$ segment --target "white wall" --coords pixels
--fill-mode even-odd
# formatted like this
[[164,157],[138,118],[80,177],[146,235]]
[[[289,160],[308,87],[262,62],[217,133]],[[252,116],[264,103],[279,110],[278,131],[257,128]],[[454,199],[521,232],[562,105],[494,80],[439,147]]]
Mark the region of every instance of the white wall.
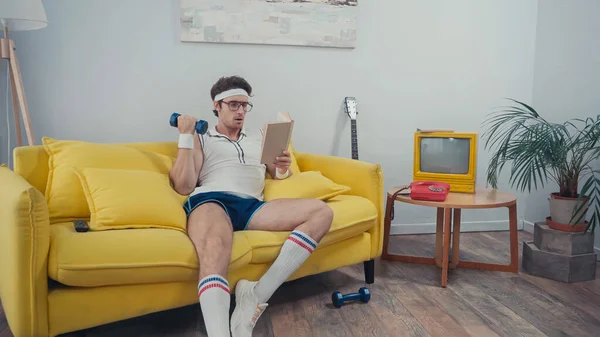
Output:
[[[539,2],[533,99],[533,104],[552,121],[561,122],[571,118],[584,118],[597,116],[600,112],[600,41],[597,36],[600,31],[600,1],[594,0],[562,1],[558,0],[545,0]],[[548,193],[557,190],[554,185],[542,191],[537,192],[526,202],[533,205],[538,203],[538,207],[528,207],[525,216],[528,221],[542,221],[549,211],[547,202],[540,202],[546,200]],[[596,247],[600,248],[600,235],[596,234]]]
[[[340,107],[345,96],[356,96],[359,103],[358,131],[360,159],[381,164],[385,173],[385,189],[409,182],[412,174],[412,135],[416,128],[449,128],[466,131],[480,131],[480,124],[491,108],[505,103],[502,97],[511,97],[528,102],[532,100],[537,1],[515,0],[493,1],[442,0],[361,1],[359,5],[358,44],[355,50],[306,47],[181,43],[178,38],[178,1],[151,0],[105,1],[75,0],[45,0],[49,26],[42,30],[15,34],[36,136],[106,142],[176,140],[177,133],[167,122],[172,111],[188,113],[215,122],[210,110],[209,87],[221,75],[239,74],[246,77],[255,88],[254,107],[249,122],[253,127],[275,117],[277,111],[288,110],[296,120],[294,143],[298,150],[350,157],[349,122]],[[434,211],[398,205],[395,222],[412,224],[434,222]],[[508,218],[506,210],[464,212],[464,222],[481,221],[503,222]],[[485,186],[485,172],[489,155],[480,150],[478,183]],[[523,218],[525,203],[520,204],[518,217]]]

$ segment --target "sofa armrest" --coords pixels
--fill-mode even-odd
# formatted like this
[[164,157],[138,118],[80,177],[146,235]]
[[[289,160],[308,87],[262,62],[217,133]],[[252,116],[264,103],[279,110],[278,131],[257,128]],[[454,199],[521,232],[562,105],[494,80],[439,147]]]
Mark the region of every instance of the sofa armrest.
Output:
[[48,269],[47,265],[49,249],[49,215],[46,201],[42,193],[30,185],[25,179],[6,167],[0,167],[0,258],[0,296],[4,310],[10,329],[15,337],[36,336],[48,336]]
[[371,258],[379,257],[382,253],[383,241],[384,205],[384,179],[383,172],[380,165],[363,161],[340,157],[316,154],[304,152],[295,152],[295,156],[301,171],[320,171],[324,176],[341,185],[349,186],[351,189],[348,194],[364,197],[372,202],[378,210],[377,226],[368,231],[372,236],[372,243]]

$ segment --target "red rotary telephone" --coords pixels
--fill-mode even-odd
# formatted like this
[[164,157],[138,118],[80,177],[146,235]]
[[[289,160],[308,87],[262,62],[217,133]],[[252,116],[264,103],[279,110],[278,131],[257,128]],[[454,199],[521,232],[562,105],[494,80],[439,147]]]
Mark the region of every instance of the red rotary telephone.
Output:
[[450,190],[450,185],[446,183],[442,182],[432,181],[416,181],[407,186],[405,186],[396,193],[399,193],[403,190],[410,188],[410,195],[411,199],[415,200],[432,201],[445,201],[448,194]]
[[[444,182],[430,181],[416,181],[406,185],[402,186],[396,191],[392,197],[394,200],[398,194],[410,195],[410,199],[417,200],[440,202],[445,201],[450,189],[450,185]],[[391,219],[394,219],[394,209],[392,205],[391,214],[390,212]],[[403,192],[409,188],[411,192]]]

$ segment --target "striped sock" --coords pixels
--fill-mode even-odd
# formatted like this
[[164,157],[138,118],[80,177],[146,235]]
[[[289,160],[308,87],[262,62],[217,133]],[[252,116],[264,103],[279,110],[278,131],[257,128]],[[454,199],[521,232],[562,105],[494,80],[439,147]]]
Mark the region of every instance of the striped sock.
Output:
[[218,337],[223,336],[230,337],[229,320],[230,294],[229,284],[226,279],[218,275],[214,274],[207,276],[200,281],[198,285],[198,295],[208,336],[214,336]]
[[314,240],[304,233],[295,229],[290,235],[283,245],[279,255],[273,264],[257,283],[254,290],[257,297],[260,303],[266,303],[278,287],[286,281],[304,262],[316,248],[317,244]]

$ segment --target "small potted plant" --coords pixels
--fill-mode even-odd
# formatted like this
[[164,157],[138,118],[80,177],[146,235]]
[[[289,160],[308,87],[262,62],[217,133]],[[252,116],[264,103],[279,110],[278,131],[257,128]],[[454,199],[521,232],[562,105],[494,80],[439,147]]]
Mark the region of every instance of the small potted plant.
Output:
[[[499,174],[507,164],[511,163],[510,178],[511,186],[523,192],[544,187],[548,181],[554,182],[559,189],[549,195],[550,214],[545,221],[550,228],[562,231],[577,232],[593,231],[600,220],[600,172],[597,161],[600,157],[600,114],[596,118],[578,119],[571,119],[561,124],[548,121],[541,116],[531,107],[524,103],[511,99],[516,105],[508,106],[490,114],[483,124],[489,128],[482,136],[485,141],[485,148],[493,150],[487,173],[487,181],[493,188],[497,188]],[[585,220],[589,209],[592,213],[589,221]]]

